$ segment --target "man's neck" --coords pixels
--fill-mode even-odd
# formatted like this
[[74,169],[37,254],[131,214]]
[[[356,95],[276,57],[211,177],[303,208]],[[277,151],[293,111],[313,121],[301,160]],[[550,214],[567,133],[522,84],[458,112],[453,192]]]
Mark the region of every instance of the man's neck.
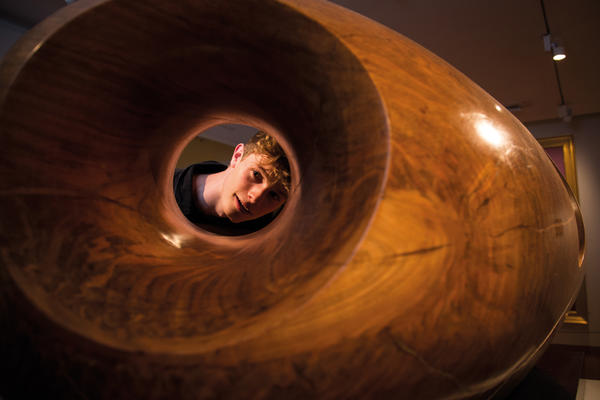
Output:
[[221,217],[223,216],[222,206],[219,202],[220,194],[222,190],[223,184],[228,172],[229,171],[225,170],[220,172],[212,174],[204,174],[196,175],[193,180],[194,204],[201,212],[207,215]]

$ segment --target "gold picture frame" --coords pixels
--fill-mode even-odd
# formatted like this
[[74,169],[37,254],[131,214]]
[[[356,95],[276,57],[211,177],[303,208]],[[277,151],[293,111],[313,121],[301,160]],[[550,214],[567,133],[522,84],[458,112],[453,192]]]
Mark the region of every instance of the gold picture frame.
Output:
[[[563,176],[571,189],[578,202],[579,198],[576,169],[576,163],[573,136],[570,135],[556,137],[542,138],[537,139]],[[585,278],[577,298],[572,308],[565,316],[565,323],[572,325],[587,325],[587,305],[585,285]]]

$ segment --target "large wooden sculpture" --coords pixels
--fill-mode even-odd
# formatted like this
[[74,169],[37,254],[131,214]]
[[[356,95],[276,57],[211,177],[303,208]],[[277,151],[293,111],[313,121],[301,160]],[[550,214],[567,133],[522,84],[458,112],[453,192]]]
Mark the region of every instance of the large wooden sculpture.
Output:
[[[503,391],[530,366],[558,326],[582,280],[583,229],[577,205],[542,149],[514,117],[462,74],[411,41],[367,19],[329,3],[312,0],[142,1],[80,0],[32,29],[6,56],[1,67],[0,109],[0,340],[3,395],[8,399],[44,394],[44,398],[128,399],[271,398],[382,398],[431,399],[487,398]],[[243,123],[267,130],[279,138],[291,158],[295,192],[277,220],[260,231],[240,237],[225,237],[198,230],[180,214],[171,191],[173,167],[182,148],[198,131],[223,122]]]

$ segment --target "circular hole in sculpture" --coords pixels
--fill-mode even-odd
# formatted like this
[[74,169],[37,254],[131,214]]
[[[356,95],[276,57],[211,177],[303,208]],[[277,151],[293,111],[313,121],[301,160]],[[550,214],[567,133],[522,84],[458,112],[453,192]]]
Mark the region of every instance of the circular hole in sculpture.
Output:
[[275,137],[250,126],[234,124],[223,124],[211,128],[194,137],[183,150],[178,160],[174,174],[173,187],[176,202],[184,216],[199,228],[221,235],[234,236],[247,234],[260,230],[274,220],[281,211],[289,197],[291,182],[290,166],[287,156]]

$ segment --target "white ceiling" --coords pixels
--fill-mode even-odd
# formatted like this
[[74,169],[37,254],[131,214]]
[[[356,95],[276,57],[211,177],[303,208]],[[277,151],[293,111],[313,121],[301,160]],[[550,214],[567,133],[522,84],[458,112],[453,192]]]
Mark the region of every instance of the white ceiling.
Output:
[[[335,0],[334,2],[363,14],[407,36],[435,53],[463,72],[506,106],[517,105],[522,109],[514,113],[523,123],[558,118],[557,107],[561,102],[553,60],[543,47],[542,35],[546,32],[540,0]],[[564,101],[573,110],[573,116],[600,112],[600,0],[543,0],[552,34],[559,39],[567,51],[567,59],[556,64],[564,96]],[[0,18],[25,27],[30,27],[65,4],[65,0],[0,0]]]

